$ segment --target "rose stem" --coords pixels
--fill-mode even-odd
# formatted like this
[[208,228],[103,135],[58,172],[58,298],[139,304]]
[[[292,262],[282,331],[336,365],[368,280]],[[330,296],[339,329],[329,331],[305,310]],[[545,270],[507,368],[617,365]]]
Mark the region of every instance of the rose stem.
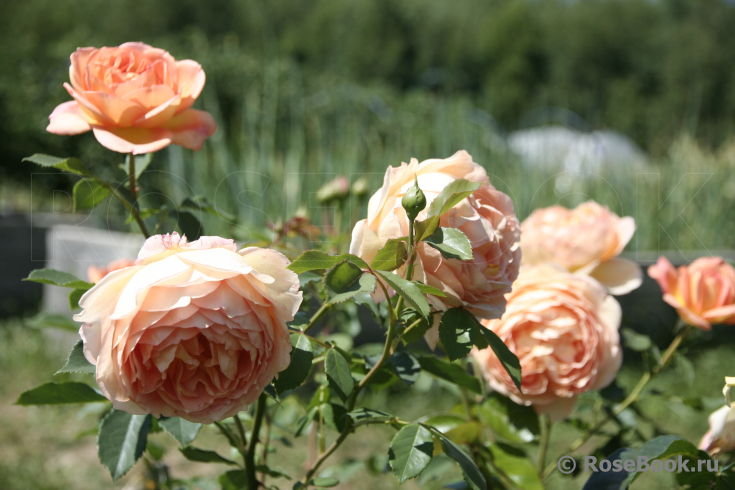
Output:
[[540,436],[538,457],[537,464],[538,471],[540,476],[543,475],[545,465],[546,455],[547,455],[550,438],[551,428],[551,421],[547,414],[542,414],[540,417],[540,427],[541,431]]
[[311,318],[306,326],[302,330],[303,333],[307,333],[316,323],[321,317],[329,308],[331,305],[325,302],[315,313]]
[[[392,344],[396,329],[397,317],[392,308],[389,308],[390,316],[390,323],[384,346],[383,353],[378,361],[366,375],[355,387],[347,402],[347,412],[354,410],[355,405],[358,394],[367,384],[372,377],[381,369],[392,353]],[[311,466],[307,473],[302,481],[305,490],[313,476],[318,470],[321,465],[342,443],[352,431],[353,427],[347,423],[339,436],[317,459]],[[382,288],[387,299],[388,297],[387,289],[380,279],[377,274],[370,270],[376,277],[378,285]]]
[[[414,246],[414,220],[409,220],[408,247],[408,259],[406,269],[405,279],[409,281],[412,279],[413,270]],[[402,295],[398,300],[396,306],[396,316],[399,316],[404,302]],[[386,300],[390,300],[386,293]]]
[[[598,423],[583,436],[571,444],[564,454],[568,454],[574,451],[580,447],[586,442],[598,431],[614,417],[618,415],[638,399],[643,390],[650,380],[667,366],[677,349],[688,334],[692,331],[693,327],[679,320],[675,329],[684,326],[683,330],[675,337],[662,356],[658,364],[649,371],[644,373],[637,384],[623,402],[616,406],[603,420]],[[544,479],[550,475],[556,467],[552,462],[544,471],[542,475]]]
[[245,470],[247,474],[247,478],[248,484],[247,488],[251,490],[257,490],[261,486],[256,477],[255,456],[255,452],[259,437],[259,434],[262,422],[266,409],[266,396],[263,392],[259,397],[257,402],[252,430],[249,445],[246,456],[245,465]]
[[[129,185],[131,193],[133,197],[133,201],[131,205],[130,211],[146,238],[151,237],[136,207],[137,198],[135,163],[135,155],[131,152],[129,155]],[[119,196],[120,199],[123,199]]]

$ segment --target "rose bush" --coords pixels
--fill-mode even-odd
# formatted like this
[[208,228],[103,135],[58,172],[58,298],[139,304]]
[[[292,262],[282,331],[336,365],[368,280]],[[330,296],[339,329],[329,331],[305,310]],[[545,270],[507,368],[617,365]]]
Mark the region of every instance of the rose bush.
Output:
[[573,272],[590,275],[606,286],[612,294],[618,295],[625,294],[640,286],[642,279],[642,273],[639,266],[633,261],[618,257],[632,237],[635,231],[635,223],[632,217],[619,217],[606,208],[593,201],[588,201],[571,210],[558,205],[535,210],[521,225],[521,248],[523,252],[523,264],[533,265],[545,262],[554,262]]
[[74,135],[92,130],[99,143],[115,152],[141,154],[155,152],[173,143],[194,150],[200,149],[205,139],[215,133],[216,123],[210,114],[191,108],[205,85],[205,73],[197,62],[190,60],[177,61],[166,51],[140,43],[125,43],[118,47],[80,48],[71,55],[70,82],[63,85],[74,100],[61,104],[52,112],[47,130],[58,135]]
[[297,275],[286,269],[289,262],[284,256],[268,249],[246,248],[237,253],[233,241],[215,237],[203,237],[192,243],[174,233],[150,237],[146,242],[133,266],[111,272],[81,298],[79,304],[84,310],[74,318],[84,323],[81,328],[85,356],[96,368],[97,384],[114,407],[135,414],[154,414],[207,423],[221,420],[242,410],[257,399],[276,374],[288,366],[291,346],[285,321],[292,320],[302,300]]
[[507,297],[508,301],[506,312],[501,319],[482,321],[484,325],[498,335],[519,358],[523,375],[521,393],[503,368],[498,358],[489,350],[473,350],[472,355],[477,360],[490,387],[520,404],[532,405],[537,412],[549,414],[553,420],[563,419],[572,411],[577,396],[582,393],[603,388],[613,381],[622,363],[622,354],[618,331],[621,320],[621,309],[616,300],[595,279],[572,274],[552,263],[524,268]]
[[712,324],[735,324],[735,269],[720,257],[701,258],[694,261],[688,266],[681,266],[676,270],[665,257],[660,257],[657,263],[649,267],[647,274],[658,282],[664,294],[663,299],[677,310],[678,315],[686,322],[703,330],[710,330]]
[[[350,252],[369,262],[388,240],[408,236],[409,222],[401,203],[402,196],[413,185],[415,177],[426,198],[427,208],[418,214],[417,220],[425,220],[432,202],[449,184],[459,179],[482,184],[472,195],[454,206],[440,218],[441,227],[458,229],[469,239],[472,250],[472,260],[462,260],[444,257],[437,249],[426,243],[419,244],[413,278],[441,290],[447,297],[430,296],[429,301],[438,312],[463,305],[479,318],[500,318],[505,308],[505,293],[509,292],[519,270],[521,254],[519,246],[520,230],[510,197],[492,187],[484,169],[465,151],[460,151],[446,159],[430,159],[420,163],[415,159],[398,167],[389,167],[385,175],[382,188],[369,199],[367,219],[358,222],[353,229]],[[437,326],[428,335],[429,343],[435,344],[438,337]]]

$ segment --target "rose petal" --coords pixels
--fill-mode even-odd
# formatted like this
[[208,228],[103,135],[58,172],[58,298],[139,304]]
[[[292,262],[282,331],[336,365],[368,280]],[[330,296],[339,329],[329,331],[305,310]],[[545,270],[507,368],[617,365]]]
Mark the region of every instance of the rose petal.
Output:
[[49,117],[50,121],[47,130],[52,133],[62,135],[74,135],[83,133],[92,129],[92,128],[84,114],[80,109],[77,101],[68,101],[57,106]]
[[180,106],[178,112],[182,112],[191,107],[202,91],[206,81],[206,76],[200,64],[192,60],[182,60],[176,62],[176,66],[178,73],[178,91],[182,98],[182,101]]
[[151,153],[162,149],[171,144],[173,135],[168,130],[157,128],[106,128],[94,127],[93,130],[97,141],[108,149],[121,153],[132,153],[136,155]]
[[217,126],[213,117],[207,112],[191,109],[189,109],[174,116],[165,124],[161,127],[171,132],[171,138],[173,143],[195,151],[199,150],[207,138],[215,133]]
[[607,287],[611,294],[616,295],[624,295],[638,288],[642,283],[643,277],[641,268],[636,262],[626,259],[616,257],[599,264],[588,274]]

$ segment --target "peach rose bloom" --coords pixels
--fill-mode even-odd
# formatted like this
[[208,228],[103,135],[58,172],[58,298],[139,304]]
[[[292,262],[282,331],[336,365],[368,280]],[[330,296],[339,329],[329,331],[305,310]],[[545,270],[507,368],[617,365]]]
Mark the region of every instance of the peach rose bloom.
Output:
[[664,301],[674,307],[682,320],[703,330],[710,330],[712,324],[735,325],[735,269],[721,258],[698,258],[688,266],[680,266],[677,271],[665,257],[660,257],[657,263],[649,267],[648,272],[649,276],[656,280],[662,289]]
[[93,265],[89,266],[87,271],[88,281],[94,284],[98,282],[109,273],[114,271],[135,265],[135,261],[128,258],[123,258],[112,262],[105,266],[97,266]]
[[632,237],[635,231],[635,223],[632,217],[619,217],[607,208],[593,201],[588,201],[571,210],[560,206],[553,206],[536,210],[521,224],[522,234],[523,265],[533,265],[545,262],[554,262],[573,272],[590,275],[607,287],[611,294],[618,295],[625,294],[639,287],[642,282],[642,273],[638,264],[633,261],[618,257]]
[[588,276],[572,274],[555,264],[546,264],[523,268],[509,295],[506,312],[501,319],[481,322],[498,335],[519,359],[522,367],[522,396],[491,349],[473,350],[471,354],[478,362],[491,388],[511,398],[516,403],[533,406],[537,413],[547,413],[554,420],[560,420],[571,414],[578,394],[603,388],[612,382],[621,365],[622,357],[618,331],[621,320],[621,309],[618,303],[601,284]]
[[286,321],[292,320],[302,301],[297,274],[285,269],[290,262],[282,255],[270,249],[246,248],[237,252],[233,241],[217,237],[203,237],[191,243],[175,234],[151,236],[145,243],[134,266],[111,272],[84,295],[79,303],[84,310],[73,318],[84,323],[80,329],[86,358],[96,366],[96,380],[102,392],[116,408],[130,413],[180,417],[193,422],[210,423],[234,415],[256,400],[275,375],[289,365],[291,346]]
[[217,125],[209,113],[191,108],[205,85],[205,73],[197,62],[190,60],[176,61],[168,52],[140,43],[124,43],[120,47],[80,48],[71,55],[70,77],[71,85],[65,82],[64,86],[74,100],[60,104],[50,116],[49,132],[61,135],[75,135],[91,130],[100,144],[113,151],[124,153],[143,154],[157,151],[173,143],[194,150],[200,149],[206,138],[214,134]]
[[[404,194],[413,184],[415,175],[427,201],[427,207],[418,216],[418,220],[425,220],[431,203],[447,185],[458,179],[481,183],[481,187],[470,196],[456,205],[441,218],[440,226],[460,229],[472,243],[473,260],[445,259],[439,251],[424,243],[418,245],[413,278],[441,290],[447,297],[428,296],[428,300],[436,311],[444,311],[453,307],[464,306],[481,318],[499,318],[505,310],[505,293],[509,292],[520,268],[519,225],[510,198],[492,186],[484,169],[465,151],[460,151],[449,158],[426,160],[420,163],[415,159],[396,168],[390,166],[385,174],[383,187],[371,197],[368,207],[368,218],[357,223],[352,233],[350,252],[369,262],[388,239],[408,236],[409,221],[400,202]],[[438,322],[427,335],[427,341],[434,347],[438,338]]]
[[731,406],[724,405],[709,416],[709,430],[703,437],[698,448],[708,452],[714,456],[721,452],[728,452],[735,451],[735,405]]

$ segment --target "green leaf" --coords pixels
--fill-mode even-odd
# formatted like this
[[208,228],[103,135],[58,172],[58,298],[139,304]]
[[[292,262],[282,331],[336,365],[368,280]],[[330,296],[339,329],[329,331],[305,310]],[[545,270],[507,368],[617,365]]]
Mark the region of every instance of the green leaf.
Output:
[[522,385],[522,376],[520,363],[517,357],[495,333],[483,326],[478,321],[477,326],[486,339],[495,354],[518,389],[522,392],[521,383]]
[[79,301],[84,294],[88,290],[84,289],[75,289],[70,292],[68,296],[69,306],[71,311],[75,310],[79,308]]
[[[403,330],[401,334],[401,338],[405,344],[419,340],[431,328],[433,315],[428,319],[423,318],[418,312],[411,308],[405,308],[401,311],[400,318],[403,323]],[[418,324],[414,325],[418,320]]]
[[446,297],[446,294],[440,290],[434,287],[415,281],[412,282],[420,289],[422,293],[436,296],[441,297]]
[[408,249],[405,237],[400,239],[389,239],[386,243],[376,254],[371,263],[371,268],[375,270],[390,271],[396,270],[404,264],[408,257]]
[[342,302],[353,297],[361,292],[374,292],[376,283],[375,277],[371,274],[364,273],[360,268],[351,262],[346,260],[335,265],[326,272],[323,281],[329,304],[334,304]]
[[214,463],[219,463],[231,465],[238,465],[235,462],[225,458],[213,451],[199,449],[191,446],[187,446],[179,449],[186,459],[197,462]]
[[419,378],[421,371],[421,367],[417,359],[406,351],[400,351],[393,354],[389,359],[387,365],[390,366],[399,378],[409,385],[414,384]]
[[246,470],[231,470],[219,476],[218,482],[221,486],[222,490],[247,490],[248,486],[248,480]]
[[36,315],[25,320],[26,325],[32,328],[55,328],[77,333],[79,332],[80,324],[74,321],[70,318],[64,315],[45,312],[42,311]]
[[285,478],[291,480],[292,478],[287,474],[283,472],[276,470],[272,469],[265,465],[256,465],[256,472],[260,473],[264,473],[272,477],[277,478]]
[[331,256],[323,252],[315,250],[311,250],[303,253],[286,268],[298,274],[313,270],[328,269],[341,262],[347,260],[351,262],[362,269],[368,269],[368,265],[363,260],[356,256],[351,254],[343,254],[336,256]]
[[629,328],[622,328],[621,332],[625,345],[632,350],[640,352],[649,350],[653,346],[651,339],[646,335],[640,334]]
[[327,351],[325,362],[325,370],[330,388],[344,401],[348,399],[354,388],[354,381],[351,375],[349,364],[342,355],[338,354],[333,348]]
[[463,308],[453,308],[448,310],[442,315],[439,326],[439,332],[442,343],[449,359],[453,361],[465,357],[470,351],[475,342],[477,331],[476,321],[473,315],[468,311]]
[[476,393],[482,393],[481,386],[479,380],[465,371],[463,368],[458,365],[445,362],[431,356],[418,357],[418,361],[422,369],[438,377],[470,390]]
[[487,490],[487,484],[480,470],[471,458],[458,446],[453,442],[444,434],[439,435],[445,453],[451,458],[455,460],[460,466],[464,479],[468,486],[474,490]]
[[77,382],[67,382],[59,383],[49,382],[35,388],[25,391],[20,395],[15,404],[24,406],[37,405],[76,404],[99,402],[105,402],[107,399],[85,383]]
[[111,474],[113,481],[117,480],[127,472],[142,455],[146,448],[147,436],[151,426],[152,415],[133,415],[123,411],[112,409],[102,420],[97,438],[99,459]]
[[198,240],[204,233],[204,229],[198,218],[190,212],[186,211],[179,211],[177,214],[177,225],[184,236],[185,234],[189,241]]
[[339,484],[339,480],[335,478],[331,477],[317,477],[310,480],[309,484],[313,486],[324,488],[328,488],[333,487]]
[[439,251],[445,258],[464,260],[471,260],[473,257],[471,243],[464,233],[457,229],[453,228],[445,228],[443,227],[436,230],[434,234],[424,240],[428,244]]
[[[152,153],[148,153],[143,155],[135,155],[135,177],[137,181],[145,169],[148,167],[152,160]],[[123,170],[128,177],[129,175],[129,167],[131,155],[127,155],[125,163],[119,165],[119,168]]]
[[428,319],[430,312],[430,307],[422,292],[415,283],[408,281],[393,273],[381,271],[376,271],[388,284],[391,287],[412,307],[420,313],[423,317]]
[[62,158],[41,154],[35,154],[22,160],[34,163],[44,167],[56,168],[68,172],[86,177],[94,177],[79,159],[71,157],[72,158]]
[[80,179],[75,185],[73,189],[73,203],[74,211],[91,210],[99,204],[110,195],[110,189],[96,180],[92,179]]
[[30,281],[45,284],[71,288],[88,290],[94,285],[92,284],[81,280],[72,274],[54,269],[37,269],[32,271],[27,278],[23,279],[25,281]]
[[544,487],[534,466],[523,451],[505,444],[495,443],[490,444],[490,450],[493,456],[494,465],[500,470],[521,489],[526,490],[544,490]]
[[162,429],[173,437],[183,446],[188,446],[194,441],[203,424],[190,422],[178,417],[161,417],[158,421],[158,423]]
[[480,188],[481,184],[467,181],[463,179],[458,179],[445,187],[442,191],[432,202],[427,213],[429,217],[440,216],[444,214],[457,204],[470,195],[475,191]]
[[354,424],[360,424],[383,423],[383,422],[395,419],[395,417],[385,412],[363,407],[348,413],[346,415],[351,418]]
[[339,432],[343,430],[345,426],[345,423],[351,420],[345,416],[347,412],[345,407],[341,405],[333,403],[326,403],[319,406],[318,408],[325,425]]
[[291,334],[291,339],[292,349],[290,354],[291,360],[289,365],[285,370],[278,373],[278,377],[273,383],[276,390],[279,394],[299,387],[306,380],[310,373],[313,359],[313,349],[310,340],[306,335],[300,334]]
[[425,239],[433,234],[437,229],[440,223],[440,216],[434,216],[422,221],[416,221],[414,225],[415,229],[415,244]]
[[477,414],[492,430],[495,437],[514,443],[529,443],[536,439],[540,432],[538,416],[532,407],[515,404],[512,400],[497,393],[493,393],[476,408]]
[[58,371],[54,374],[75,372],[77,373],[96,374],[96,367],[89,362],[84,355],[83,350],[83,341],[79,340],[73,347],[68,356],[65,365]]
[[[678,436],[670,435],[657,437],[646,443],[640,448],[636,450],[632,449],[624,451],[621,455],[622,460],[636,460],[640,455],[649,458],[649,464],[656,459],[663,461],[680,455],[695,459],[700,456],[700,451],[695,445],[684,439]],[[640,475],[640,471],[632,471],[620,486],[620,490],[625,490]]]
[[395,474],[400,484],[408,480],[419,476],[424,469],[429,465],[433,456],[434,448],[432,433],[424,427],[418,424],[411,424],[404,427],[396,433],[391,442],[389,452],[389,463]]

